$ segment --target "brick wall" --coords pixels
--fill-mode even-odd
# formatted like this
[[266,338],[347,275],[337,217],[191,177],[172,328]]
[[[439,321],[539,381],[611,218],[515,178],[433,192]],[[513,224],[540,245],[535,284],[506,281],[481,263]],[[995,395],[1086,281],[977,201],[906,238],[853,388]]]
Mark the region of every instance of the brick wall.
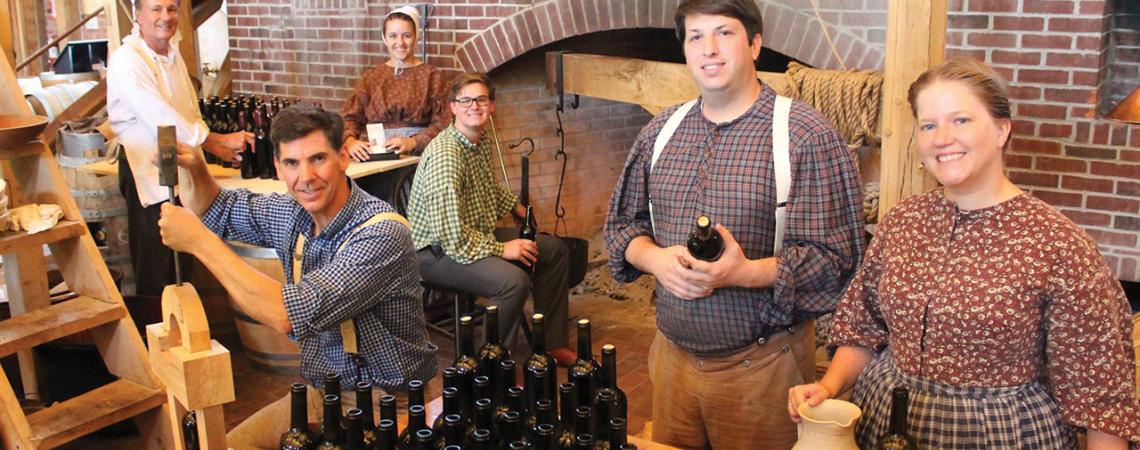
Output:
[[[1013,180],[1063,211],[1097,239],[1112,267],[1121,279],[1140,280],[1140,133],[1139,128],[1096,119],[1106,41],[1106,11],[1111,9],[1104,0],[949,0],[948,54],[969,54],[987,60],[1014,84],[1015,140],[1008,161]],[[528,135],[539,143],[532,169],[534,196],[543,223],[549,223],[554,204],[550,177],[554,168],[553,95],[541,87],[541,66],[523,56],[565,46],[571,37],[594,35],[611,44],[624,41],[597,34],[608,30],[671,29],[676,0],[450,0],[431,2],[426,48],[429,62],[452,73],[464,70],[492,71],[496,79],[505,80],[496,118],[505,143]],[[397,3],[361,0],[234,0],[228,4],[235,90],[308,98],[338,108],[361,71],[386,59],[379,32],[382,15]],[[838,59],[826,41],[809,0],[757,0],[765,16],[764,46],[817,67],[839,68],[838,58],[847,68],[882,69],[887,0],[817,0],[820,15],[837,45]],[[630,106],[583,98],[583,108],[566,114],[569,166],[564,200],[571,234],[587,234],[599,229],[607,196],[630,141],[649,116]],[[517,185],[517,153],[505,149],[513,183]],[[1134,56],[1135,35],[1115,35]]]
[[[1108,262],[1120,279],[1140,281],[1138,239],[1140,235],[1140,127],[1098,119],[1096,109],[1100,93],[1102,54],[1104,50],[1109,2],[1097,0],[951,0],[949,20],[953,27],[948,33],[948,54],[970,54],[990,63],[1011,81],[1015,120],[1013,146],[1006,160],[1012,180],[1052,204],[1091,234],[1099,243]],[[1140,83],[1135,76],[1128,83],[1135,87]]]
[[1124,0],[1119,0],[1111,6],[1112,15],[1108,21],[1109,28],[1102,53],[1102,65],[1105,71],[1101,81],[1100,90],[1099,109],[1100,113],[1108,113],[1122,100],[1138,86],[1137,80],[1140,80],[1140,2]]

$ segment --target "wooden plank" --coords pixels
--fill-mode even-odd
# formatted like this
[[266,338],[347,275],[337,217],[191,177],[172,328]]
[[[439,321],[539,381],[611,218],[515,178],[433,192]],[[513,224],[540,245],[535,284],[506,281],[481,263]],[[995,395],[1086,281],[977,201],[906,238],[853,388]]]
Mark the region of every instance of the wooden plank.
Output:
[[38,248],[45,244],[64,239],[77,237],[88,233],[84,223],[76,221],[62,221],[51,229],[30,235],[24,232],[6,232],[0,235],[0,253],[10,253],[29,248]]
[[885,67],[882,94],[882,152],[879,209],[880,221],[890,208],[907,197],[924,192],[936,186],[935,180],[921,167],[914,139],[915,122],[907,100],[908,87],[922,72],[944,60],[947,0],[900,0],[889,2]]
[[22,158],[30,156],[37,156],[41,154],[45,151],[45,147],[39,141],[32,141],[19,147],[3,149],[0,149],[0,159],[13,159]]
[[224,0],[200,0],[194,2],[192,14],[193,26],[196,29],[220,10]]
[[44,129],[42,137],[44,143],[51,147],[58,137],[58,132],[65,122],[92,116],[106,105],[106,94],[107,90],[106,79],[102,79],[96,86],[89,90],[82,96],[54,118]]
[[13,36],[9,0],[0,0],[0,49],[3,53],[3,58],[11,68],[15,66],[15,55],[13,43]]
[[20,403],[6,375],[0,370],[0,448],[9,449],[29,449],[34,448],[29,438],[31,431],[27,418],[23,413]]
[[129,35],[132,27],[132,18],[133,16],[130,3],[125,3],[121,0],[104,0],[104,13],[107,21],[108,39],[108,56],[112,55],[113,53],[121,44],[122,39]]
[[125,379],[121,379],[30,415],[28,419],[32,432],[32,440],[38,444],[38,448],[43,449],[56,447],[107,426],[132,417],[162,405],[165,401],[165,393],[160,389],[146,387]]
[[13,65],[9,62],[7,58],[0,58],[0,85],[3,89],[0,93],[0,113],[5,114],[11,114],[32,115],[32,110],[25,100],[22,92],[19,87],[15,73],[12,69]]
[[[12,318],[50,306],[51,302],[46,276],[47,271],[42,247],[24,248],[14,253],[3,254],[5,285]],[[25,399],[32,400],[41,400],[33,355],[29,347],[17,351],[20,373]]]
[[28,348],[120,319],[126,315],[125,309],[116,304],[101,301],[87,297],[79,297],[0,322],[0,356],[7,356],[18,350]]
[[195,26],[193,22],[192,1],[179,1],[179,12],[178,29],[181,35],[181,40],[179,43],[179,53],[183,60],[192,79],[201,79],[198,54]]
[[[16,61],[22,61],[35,52],[42,46],[47,43],[44,0],[15,0],[15,7],[13,12],[15,17],[15,36],[19,37],[15,43],[15,57]],[[46,69],[44,62],[46,58],[41,57],[24,67],[20,72],[23,76],[35,76]]]
[[[653,115],[666,108],[697,98],[699,91],[685,64],[630,58],[572,53],[562,55],[563,65],[564,92],[640,105]],[[784,73],[756,72],[762,82],[782,94],[788,89]],[[547,89],[555,90],[557,52],[548,52],[546,56],[547,78]]]
[[[59,33],[60,31],[67,30],[81,20],[82,5],[80,0],[54,0],[53,3],[55,10],[55,30]],[[62,50],[66,45],[67,40],[71,40],[71,38],[67,38],[60,43],[58,48]]]

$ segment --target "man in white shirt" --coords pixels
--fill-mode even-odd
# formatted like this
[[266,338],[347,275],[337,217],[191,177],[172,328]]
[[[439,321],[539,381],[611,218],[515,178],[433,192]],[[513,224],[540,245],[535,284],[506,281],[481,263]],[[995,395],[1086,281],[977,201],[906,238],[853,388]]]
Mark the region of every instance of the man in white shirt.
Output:
[[[163,288],[173,280],[173,254],[161,246],[157,223],[160,213],[160,203],[168,198],[167,190],[158,183],[156,127],[160,125],[175,125],[178,141],[192,147],[204,149],[226,161],[240,159],[240,152],[246,143],[253,144],[253,134],[246,132],[223,134],[210,133],[197,108],[197,96],[185,64],[178,52],[179,0],[134,0],[135,27],[130,36],[124,38],[122,46],[111,56],[108,68],[107,108],[111,126],[123,147],[120,157],[120,190],[126,199],[128,210],[129,241],[136,282],[136,295],[161,295]],[[189,176],[182,173],[180,180],[188,180]]]

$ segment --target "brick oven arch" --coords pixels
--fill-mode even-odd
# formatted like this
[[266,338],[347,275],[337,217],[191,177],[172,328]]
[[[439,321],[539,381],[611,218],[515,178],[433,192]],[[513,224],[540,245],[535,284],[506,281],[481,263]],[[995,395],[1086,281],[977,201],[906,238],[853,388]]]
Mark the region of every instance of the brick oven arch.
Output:
[[[597,32],[633,28],[673,28],[673,14],[680,0],[546,0],[504,18],[458,45],[455,55],[461,67],[467,71],[487,72],[530,50],[571,37]],[[839,69],[839,64],[819,27],[819,22],[810,10],[801,10],[784,5],[778,0],[756,0],[764,18],[764,46],[818,68]],[[870,45],[865,39],[843,31],[828,23],[828,29],[847,68],[881,69],[883,61],[881,45]]]

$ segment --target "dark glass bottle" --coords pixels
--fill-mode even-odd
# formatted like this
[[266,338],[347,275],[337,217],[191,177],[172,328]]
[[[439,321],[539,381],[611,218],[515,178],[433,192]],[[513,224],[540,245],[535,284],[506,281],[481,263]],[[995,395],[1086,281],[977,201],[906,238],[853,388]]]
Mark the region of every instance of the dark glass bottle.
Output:
[[433,432],[438,436],[442,436],[445,423],[445,417],[448,415],[459,415],[459,396],[458,389],[454,387],[448,387],[443,389],[442,400],[442,411],[435,419],[432,425]]
[[475,441],[475,432],[478,430],[486,430],[489,434],[494,426],[494,411],[490,399],[483,398],[476,401],[473,422],[472,420],[471,425],[466,432],[466,444],[469,448]]
[[604,392],[610,392],[612,397],[610,409],[610,413],[611,419],[616,418],[627,419],[627,403],[626,394],[618,386],[617,380],[616,347],[611,344],[607,344],[602,347],[602,366],[601,375],[599,378],[600,385],[595,395],[593,403],[597,409],[598,395]]
[[411,448],[415,445],[416,441],[417,432],[424,430],[430,431],[426,424],[425,409],[423,405],[410,405],[408,408],[408,421],[406,426],[400,433],[398,439],[398,445],[404,448]]
[[336,395],[325,395],[323,399],[324,411],[322,426],[322,431],[321,444],[316,448],[319,450],[340,450],[343,443],[341,424],[340,398]]
[[575,429],[574,429],[576,436],[580,436],[586,434],[593,436],[593,431],[592,427],[593,423],[592,419],[593,413],[592,408],[588,406],[580,406],[575,409],[575,420],[574,418]]
[[425,406],[424,397],[424,390],[423,381],[419,380],[412,380],[408,382],[408,406],[410,411],[411,406],[418,405],[422,407]]
[[459,403],[460,413],[466,421],[471,417],[474,399],[473,391],[474,377],[478,375],[479,363],[475,349],[474,336],[474,322],[471,316],[461,316],[459,323],[459,340],[458,344],[459,352],[454,361],[453,366],[457,370],[459,385]]
[[695,258],[705,261],[714,261],[718,259],[723,252],[724,243],[718,231],[717,232],[711,220],[708,216],[700,215],[697,220],[696,227],[689,235],[687,242],[687,247],[690,254]]
[[908,433],[907,421],[909,397],[909,393],[906,387],[899,386],[893,389],[892,394],[892,401],[890,422],[890,426],[887,434],[879,438],[879,444],[877,448],[883,450],[917,450],[917,443]]
[[576,436],[575,441],[574,450],[593,450],[594,442],[594,437],[590,434],[580,434]]
[[398,438],[396,427],[396,422],[393,420],[385,419],[381,419],[378,424],[377,432],[378,438],[373,448],[376,450],[396,450]]
[[[536,402],[544,399],[549,401],[549,399],[545,398],[546,392],[540,389],[526,390],[526,399],[522,412],[528,414],[528,424],[533,427],[533,415],[535,411]],[[540,368],[526,372],[526,384],[536,386],[545,386],[547,381],[548,373],[545,369]]]
[[436,447],[440,449],[453,446],[461,448],[464,443],[464,427],[463,420],[458,414],[450,414],[444,417],[444,424],[442,434],[438,436]]
[[521,416],[519,412],[512,410],[504,414],[499,439],[500,448],[508,447],[511,442],[525,440],[522,430]]
[[[524,370],[531,371],[541,368],[545,369],[548,374],[554,373],[557,366],[555,361],[546,348],[544,318],[544,314],[534,314],[532,317],[533,343],[532,344],[533,352],[527,359],[524,366]],[[545,386],[526,386],[526,390],[537,389],[542,389],[546,392],[543,398],[554,399],[557,391],[557,384],[556,377],[547,376]]]
[[598,385],[599,366],[592,353],[591,326],[589,319],[580,319],[577,323],[578,345],[577,361],[568,370],[568,381],[574,383],[578,397],[577,404],[582,405],[592,405],[595,390]]
[[592,409],[593,418],[592,419],[592,427],[597,444],[608,443],[609,437],[609,425],[611,417],[612,405],[612,392],[608,391],[599,392],[598,399]]
[[554,450],[554,438],[555,426],[548,423],[542,423],[537,426],[532,449],[535,450]]
[[533,407],[533,412],[528,420],[528,430],[532,443],[539,433],[539,427],[542,425],[551,425],[553,434],[553,427],[556,423],[551,401],[546,399],[541,399],[536,402]]
[[[324,389],[325,399],[330,396],[335,397],[335,408],[337,412],[338,420],[339,425],[339,419],[342,409],[340,376],[336,373],[331,372],[326,374],[324,382]],[[319,431],[319,434],[323,437],[326,432],[324,428],[326,423],[322,421]]]
[[493,443],[495,442],[489,429],[478,429],[473,432],[471,443],[468,446],[468,450],[493,450]]
[[192,409],[183,415],[182,424],[181,424],[185,448],[187,450],[199,450],[200,446],[197,426],[196,415]]
[[489,377],[493,387],[498,376],[497,369],[502,361],[510,359],[510,351],[502,344],[499,332],[499,313],[497,305],[486,306],[484,317],[484,326],[485,342],[478,352],[479,368],[479,374]]
[[489,377],[480,375],[474,378],[473,395],[473,402],[482,399],[488,399],[488,401],[494,398],[494,395],[491,383]]
[[506,418],[509,413],[514,412],[519,414],[521,419],[521,415],[524,410],[523,405],[525,402],[525,393],[523,388],[516,386],[508,387],[508,393],[503,406],[496,411],[495,421],[496,429],[494,433],[500,442],[509,443],[511,440],[504,441],[503,435]]
[[612,450],[622,450],[628,448],[627,431],[627,421],[623,418],[614,418],[610,420],[609,431],[609,444],[608,448]]
[[519,238],[528,240],[535,241],[538,233],[533,225],[532,207],[527,204],[526,209],[525,217],[520,229],[519,234]]
[[279,450],[309,450],[316,445],[317,438],[308,428],[306,393],[306,385],[294,382],[291,386],[291,419],[290,428],[280,437]]
[[514,360],[507,359],[499,364],[499,371],[496,382],[493,401],[493,405],[496,415],[507,410],[506,401],[509,388],[517,385],[516,376],[516,364]]
[[431,450],[435,437],[434,433],[430,429],[424,428],[415,432],[414,441],[409,448],[416,450]]
[[346,424],[345,427],[345,436],[344,443],[342,447],[345,450],[364,450],[372,447],[365,447],[363,433],[363,411],[357,408],[350,408],[345,417]]
[[[241,166],[241,178],[246,179],[257,178],[259,174],[259,168],[257,158],[254,152],[255,148],[252,145],[243,143],[242,159]],[[238,124],[240,131],[253,132],[254,130],[251,118],[247,110],[243,108],[238,111]]]
[[573,447],[575,434],[574,427],[575,411],[577,406],[575,401],[576,397],[575,386],[571,383],[567,382],[559,385],[561,400],[560,418],[555,431],[555,444],[556,448],[564,450],[569,449]]
[[267,110],[267,105],[262,104],[260,109],[256,110],[254,117],[255,137],[255,154],[258,164],[258,177],[262,179],[268,179],[273,177],[273,165],[274,161],[272,144],[270,140],[270,123]]
[[385,395],[380,397],[380,421],[385,419],[393,421],[394,424],[397,420],[396,401],[396,397],[392,395]]
[[377,438],[377,431],[375,426],[372,396],[372,383],[365,381],[361,381],[356,384],[356,406],[362,411],[361,420],[361,426],[363,443],[366,447],[370,448],[374,445]]

